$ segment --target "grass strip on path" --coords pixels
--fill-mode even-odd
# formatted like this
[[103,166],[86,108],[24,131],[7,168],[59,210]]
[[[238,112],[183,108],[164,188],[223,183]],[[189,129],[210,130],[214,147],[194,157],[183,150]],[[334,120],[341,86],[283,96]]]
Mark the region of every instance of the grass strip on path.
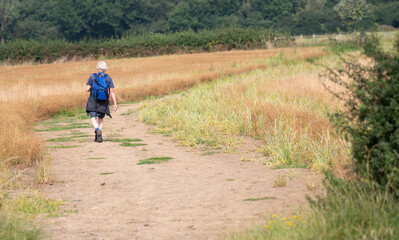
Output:
[[159,164],[159,163],[168,161],[169,160],[173,158],[170,157],[154,157],[146,159],[142,160],[138,160],[140,161],[136,164],[138,165],[149,164]]

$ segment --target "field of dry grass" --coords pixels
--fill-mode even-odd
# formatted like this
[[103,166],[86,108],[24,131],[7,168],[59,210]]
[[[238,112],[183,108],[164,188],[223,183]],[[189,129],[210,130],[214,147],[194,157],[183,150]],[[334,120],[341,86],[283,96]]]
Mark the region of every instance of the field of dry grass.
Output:
[[[214,73],[227,72],[243,68],[243,67],[257,65],[257,61],[261,61],[273,56],[278,56],[281,52],[290,53],[297,51],[298,55],[305,58],[316,53],[320,53],[320,49],[316,48],[309,48],[291,49],[281,49],[238,51],[194,54],[188,55],[176,55],[145,58],[120,59],[108,60],[109,69],[108,73],[112,76],[118,89],[133,89],[145,85],[157,83],[164,81],[168,82],[173,81],[187,81],[187,79],[198,78]],[[78,94],[82,92],[82,88],[91,73],[95,71],[96,61],[87,61],[85,62],[72,62],[51,64],[33,65],[5,66],[0,66],[0,83],[4,86],[0,91],[0,102],[7,102],[19,100],[28,100],[37,99],[44,96],[50,96],[59,95],[64,93],[73,94]]]
[[[0,66],[0,83],[2,87],[0,91],[0,120],[2,124],[0,135],[0,162],[16,157],[4,164],[2,177],[3,183],[10,177],[9,166],[23,166],[40,165],[44,151],[42,144],[35,136],[33,129],[33,124],[38,121],[47,118],[56,113],[62,108],[71,108],[84,106],[88,96],[84,91],[85,84],[91,73],[95,72],[96,61],[86,61],[82,62],[73,62],[37,65]],[[282,54],[295,54],[295,58],[311,58],[327,54],[319,48],[302,48],[292,49],[279,49],[206,53],[187,55],[162,56],[147,58],[121,59],[107,60],[109,68],[108,74],[112,76],[119,103],[143,99],[147,96],[168,94],[171,92],[185,89],[197,83],[211,81],[227,75],[232,75],[258,69],[263,69],[269,67],[264,63],[268,58],[278,56]]]

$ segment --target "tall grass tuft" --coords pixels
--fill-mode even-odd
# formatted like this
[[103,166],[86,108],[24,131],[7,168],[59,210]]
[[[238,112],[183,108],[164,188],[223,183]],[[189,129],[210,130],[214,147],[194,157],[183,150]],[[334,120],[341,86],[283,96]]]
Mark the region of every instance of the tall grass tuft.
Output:
[[0,239],[15,240],[24,239],[28,240],[32,240],[43,239],[45,236],[44,231],[38,228],[31,223],[26,220],[15,215],[10,214],[2,211],[0,211]]
[[328,240],[339,239],[396,239],[399,232],[399,205],[397,201],[393,196],[386,193],[377,188],[361,186],[357,183],[351,183],[335,181],[334,185],[327,185],[327,195],[311,203],[311,211],[308,211],[306,216],[302,217],[295,215],[287,217],[279,216],[275,218],[271,217],[265,221],[265,224],[261,226],[253,226],[244,232],[236,233],[223,237],[223,239],[233,239],[237,240],[254,239],[324,239]]

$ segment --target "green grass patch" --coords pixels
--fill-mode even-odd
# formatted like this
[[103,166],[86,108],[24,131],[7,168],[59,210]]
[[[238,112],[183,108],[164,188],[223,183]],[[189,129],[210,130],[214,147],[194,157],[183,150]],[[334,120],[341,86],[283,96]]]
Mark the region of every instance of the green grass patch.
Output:
[[72,130],[72,132],[70,133],[66,133],[58,134],[58,136],[65,137],[78,138],[83,137],[87,137],[91,136],[84,132],[81,132],[77,130]]
[[117,172],[101,172],[103,173],[99,173],[99,175],[110,175],[115,173]]
[[[119,134],[114,134],[116,133],[112,134],[109,134],[108,137],[113,138],[121,137],[123,135]],[[106,139],[105,141],[107,141]]]
[[35,216],[39,214],[43,214],[48,213],[46,214],[57,212],[59,211],[61,206],[65,204],[65,202],[58,200],[55,201],[44,197],[40,195],[36,194],[25,194],[12,198],[9,195],[5,194],[0,200],[2,204],[1,208],[11,212],[20,213],[26,214],[30,216]]
[[80,134],[82,135],[78,135],[70,136],[70,138],[79,138],[92,137],[92,135],[84,134]]
[[107,139],[104,141],[119,142],[139,142],[144,140],[138,139],[125,138],[123,139]]
[[61,145],[59,146],[50,146],[47,148],[54,149],[67,149],[81,147],[78,145]]
[[304,163],[296,163],[298,164],[284,165],[276,165],[271,168],[275,170],[281,169],[285,169],[298,168],[307,168],[309,167],[308,164]]
[[165,162],[173,158],[169,157],[154,157],[152,158],[145,159],[143,160],[139,160],[139,163],[138,161],[137,165],[150,164],[158,164],[162,162]]
[[161,134],[165,136],[169,136],[168,137],[172,136],[173,131],[172,133],[172,131],[166,131],[161,130],[157,131],[151,131],[150,134]]
[[67,209],[69,210],[64,210],[64,213],[67,214],[77,214],[78,212],[78,210],[76,209]]
[[70,108],[62,107],[56,114],[52,116],[53,119],[70,118],[74,117],[79,118],[83,117],[87,118],[87,116],[85,108],[81,107],[77,108]]
[[76,140],[70,137],[58,137],[60,138],[55,138],[47,139],[46,142],[71,142]]
[[120,144],[120,146],[125,147],[132,147],[141,146],[148,145],[144,143],[137,143],[123,142],[124,143]]
[[62,126],[55,126],[43,129],[35,129],[36,132],[53,131],[59,131],[75,129],[86,128],[91,128],[91,125],[86,123],[73,123],[68,125]]
[[266,200],[277,199],[274,197],[261,197],[257,198],[250,198],[243,200],[246,201],[259,201]]

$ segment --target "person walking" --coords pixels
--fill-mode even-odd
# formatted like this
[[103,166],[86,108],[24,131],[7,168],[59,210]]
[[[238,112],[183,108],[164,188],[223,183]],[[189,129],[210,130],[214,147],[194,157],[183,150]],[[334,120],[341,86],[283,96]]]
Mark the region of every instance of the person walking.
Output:
[[86,110],[88,116],[90,116],[93,126],[95,129],[95,142],[103,142],[102,131],[104,123],[105,114],[112,118],[109,108],[109,96],[111,96],[113,101],[113,109],[114,113],[118,108],[114,89],[114,84],[112,78],[104,72],[109,69],[104,61],[101,61],[96,64],[97,73],[93,73],[88,80],[86,86],[86,92],[90,92],[90,95],[87,101]]

